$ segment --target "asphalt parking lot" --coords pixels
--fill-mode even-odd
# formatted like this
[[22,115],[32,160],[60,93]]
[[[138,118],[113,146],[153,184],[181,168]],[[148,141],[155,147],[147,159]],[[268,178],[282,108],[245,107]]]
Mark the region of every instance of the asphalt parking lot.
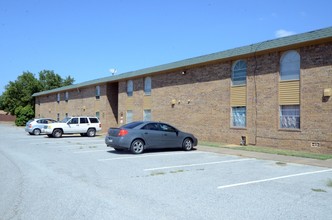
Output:
[[92,138],[76,136],[66,136],[58,139],[45,136],[31,136],[24,132],[24,128],[19,128],[9,124],[0,124],[0,196],[0,219],[329,219],[332,214],[332,169],[328,168],[269,160],[261,160],[252,158],[202,151],[199,146],[195,150],[188,152],[173,150],[149,151],[140,155],[134,155],[128,152],[118,153],[105,145],[103,135]]

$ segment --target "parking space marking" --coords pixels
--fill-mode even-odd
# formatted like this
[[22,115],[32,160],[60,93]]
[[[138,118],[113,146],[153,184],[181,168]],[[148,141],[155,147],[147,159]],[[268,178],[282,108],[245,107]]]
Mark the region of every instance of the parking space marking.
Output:
[[308,172],[300,173],[296,174],[288,175],[277,177],[265,179],[258,180],[245,182],[241,183],[231,184],[229,185],[219,186],[218,189],[222,189],[234,187],[238,186],[242,186],[247,185],[259,183],[272,181],[282,179],[290,178],[300,176],[310,175],[319,173],[330,172],[332,171],[332,169],[325,169],[327,170],[323,170]]
[[76,154],[84,153],[88,153],[99,152],[103,152],[111,150],[109,149],[105,149],[101,150],[85,150],[72,152]]
[[188,164],[172,166],[162,167],[152,168],[144,169],[144,171],[152,171],[157,170],[170,169],[174,168],[191,167],[195,166],[212,165],[217,164],[228,163],[244,161],[253,160],[252,158],[248,158],[246,159],[238,159],[234,160],[220,161],[212,162],[202,163],[192,164]]
[[168,154],[166,153],[149,155],[139,156],[134,156],[120,157],[112,158],[102,159],[98,159],[98,161],[109,161],[116,160],[133,159],[137,159],[149,157],[155,157],[160,156],[158,157],[165,156],[170,156],[186,154],[201,153],[205,153],[203,152],[185,152],[181,153],[176,153]]

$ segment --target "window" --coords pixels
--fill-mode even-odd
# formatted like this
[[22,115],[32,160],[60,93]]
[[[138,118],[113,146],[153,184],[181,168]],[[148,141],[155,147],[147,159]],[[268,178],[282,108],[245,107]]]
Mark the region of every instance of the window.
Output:
[[240,127],[245,128],[246,126],[246,107],[232,107],[232,126],[235,127]]
[[78,124],[78,118],[72,118],[69,122],[69,124]]
[[60,101],[60,93],[58,93],[56,97],[58,104]]
[[99,118],[100,118],[100,112],[96,112],[96,117]]
[[134,81],[131,80],[127,81],[127,94],[128,96],[132,96],[133,94],[133,82]]
[[65,117],[68,117],[68,113],[65,113]]
[[65,101],[68,102],[69,98],[69,92],[67,90],[65,93]]
[[176,132],[177,130],[173,127],[169,125],[161,123],[160,122],[160,127],[162,131],[171,132]]
[[100,86],[96,86],[96,99],[100,99]]
[[144,89],[145,95],[151,95],[151,84],[152,82],[151,77],[146,77],[144,80]]
[[151,109],[145,109],[143,113],[143,121],[150,121],[151,119]]
[[60,119],[60,113],[57,113],[57,121],[61,120]]
[[89,123],[87,118],[80,118],[80,124],[88,124]]
[[154,130],[158,131],[159,129],[159,127],[157,123],[150,123],[141,128],[144,130]]
[[240,85],[245,85],[246,83],[246,79],[247,71],[246,62],[242,60],[240,60],[234,63],[232,70],[232,77],[231,75],[232,80],[232,84],[233,86]]
[[90,122],[93,123],[99,123],[99,120],[97,118],[89,117]]
[[133,121],[133,114],[132,110],[127,110],[126,115],[126,123],[129,123]]
[[280,128],[295,129],[300,129],[300,106],[298,105],[282,105],[284,106],[280,106]]
[[280,80],[299,80],[300,76],[300,55],[295,51],[289,51],[285,53],[284,53],[281,58],[280,61]]

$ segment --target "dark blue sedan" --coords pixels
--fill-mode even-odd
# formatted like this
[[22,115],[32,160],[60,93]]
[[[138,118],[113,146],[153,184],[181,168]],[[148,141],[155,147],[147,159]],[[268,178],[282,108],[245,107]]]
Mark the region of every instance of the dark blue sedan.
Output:
[[191,151],[195,145],[196,147],[198,142],[194,135],[189,133],[183,132],[168,124],[160,122],[146,121],[137,121],[122,126],[118,128],[109,128],[108,132],[105,138],[105,142],[108,147],[111,147],[118,151],[125,150],[129,150],[135,154],[140,154],[146,149],[174,148],[181,148],[186,151]]

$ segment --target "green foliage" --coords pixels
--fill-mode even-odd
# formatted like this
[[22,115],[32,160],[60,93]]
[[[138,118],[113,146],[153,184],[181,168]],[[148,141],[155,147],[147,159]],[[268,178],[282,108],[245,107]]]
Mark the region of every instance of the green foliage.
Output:
[[10,81],[5,87],[5,91],[0,97],[0,109],[4,110],[11,113],[12,115],[16,115],[16,125],[21,126],[25,124],[28,120],[34,117],[34,98],[31,96],[35,93],[47,90],[58,88],[64,86],[73,85],[74,79],[69,76],[64,79],[53,71],[48,70],[44,70],[39,72],[39,79],[37,79],[33,73],[29,72],[25,72],[17,78],[14,82]]
[[57,74],[53,71],[45,70],[44,70],[39,72],[39,80],[41,88],[41,91],[49,90],[64,86],[71,85],[73,84],[74,80],[74,79],[69,76],[64,79],[62,79],[60,75]]
[[34,99],[31,94],[38,92],[40,89],[39,83],[32,73],[28,72],[24,72],[23,74],[19,76],[15,82],[10,81],[8,85],[6,85],[5,89],[6,89],[2,96],[1,100],[2,100],[1,106],[3,107],[5,111],[9,112],[13,115],[15,114],[16,108],[21,106],[22,107],[29,105],[34,106]]
[[28,105],[24,107],[20,106],[18,106],[15,110],[16,119],[15,124],[18,126],[24,126],[26,122],[30,119],[34,117],[34,110],[32,106],[30,105]]

